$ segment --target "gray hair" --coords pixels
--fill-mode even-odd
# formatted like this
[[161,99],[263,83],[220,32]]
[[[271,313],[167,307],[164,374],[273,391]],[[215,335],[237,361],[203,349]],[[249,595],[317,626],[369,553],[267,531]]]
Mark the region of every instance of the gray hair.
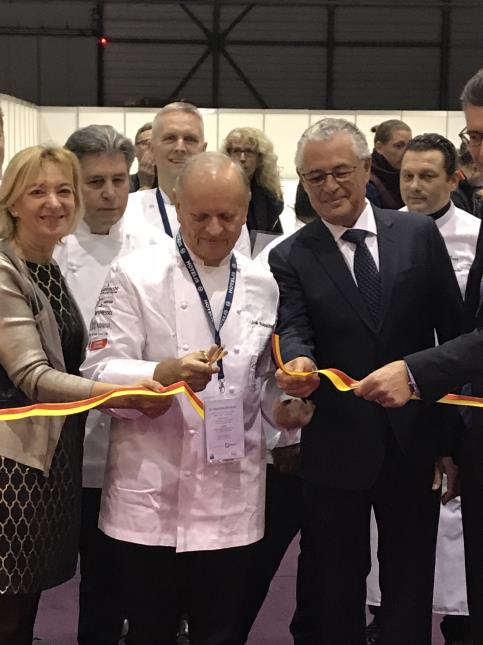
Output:
[[121,154],[124,156],[128,171],[134,159],[134,147],[130,139],[121,134],[109,125],[91,125],[79,129],[69,136],[64,146],[76,155],[80,161],[85,155],[92,154],[109,154],[107,155]]
[[233,170],[240,180],[243,187],[246,188],[248,199],[250,195],[250,186],[248,178],[241,165],[233,161],[225,154],[218,152],[201,152],[190,157],[184,165],[180,174],[177,179],[175,189],[179,190],[187,180],[192,172],[200,170],[210,172],[215,172],[229,170]]
[[153,131],[157,129],[159,122],[165,114],[169,112],[176,111],[187,113],[195,115],[199,119],[204,140],[204,125],[202,116],[199,110],[195,105],[188,102],[182,101],[176,101],[178,102],[173,102],[166,105],[157,113],[153,121],[152,125]]
[[324,118],[311,126],[303,133],[297,145],[297,149],[295,157],[295,163],[297,171],[302,171],[304,149],[308,141],[326,141],[331,139],[339,133],[343,132],[348,133],[352,140],[354,151],[358,158],[362,160],[370,158],[370,153],[366,139],[364,135],[355,124],[344,119],[336,118]]
[[463,109],[470,105],[477,106],[483,106],[483,67],[478,72],[469,79],[465,85],[460,97]]

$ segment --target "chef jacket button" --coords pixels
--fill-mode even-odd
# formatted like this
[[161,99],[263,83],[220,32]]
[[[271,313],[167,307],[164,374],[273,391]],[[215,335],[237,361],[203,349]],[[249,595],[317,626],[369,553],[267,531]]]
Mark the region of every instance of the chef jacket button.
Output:
[[234,386],[230,386],[229,389],[229,393],[232,394],[235,392],[235,388]]
[[190,428],[189,430],[189,434],[192,435],[198,434],[197,433],[196,429]]
[[233,351],[234,351],[235,354],[239,354],[240,352],[240,348],[238,347],[234,347]]
[[188,351],[189,349],[189,345],[185,343],[182,347],[183,351]]
[[192,474],[191,471],[187,470],[184,473],[185,477],[191,477]]
[[182,310],[186,310],[188,308],[188,304],[186,302],[182,302],[180,306]]
[[239,307],[236,311],[237,314],[241,314],[242,313],[242,309],[240,308]]
[[219,474],[219,470],[214,470],[213,472],[214,476],[218,476]]

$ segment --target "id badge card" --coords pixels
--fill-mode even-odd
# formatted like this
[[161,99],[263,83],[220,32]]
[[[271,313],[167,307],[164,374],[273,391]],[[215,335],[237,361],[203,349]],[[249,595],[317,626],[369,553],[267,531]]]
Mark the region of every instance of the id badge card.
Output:
[[245,451],[243,409],[243,400],[239,397],[221,397],[204,399],[205,413],[205,430],[207,457],[209,463],[232,461],[236,461],[245,457]]

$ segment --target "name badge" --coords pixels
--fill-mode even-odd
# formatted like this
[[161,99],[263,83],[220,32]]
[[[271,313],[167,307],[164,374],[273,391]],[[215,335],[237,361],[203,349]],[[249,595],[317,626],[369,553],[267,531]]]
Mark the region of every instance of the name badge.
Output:
[[209,463],[241,460],[245,455],[244,427],[243,416],[243,400],[238,397],[219,397],[204,399],[205,411],[205,429],[207,457]]

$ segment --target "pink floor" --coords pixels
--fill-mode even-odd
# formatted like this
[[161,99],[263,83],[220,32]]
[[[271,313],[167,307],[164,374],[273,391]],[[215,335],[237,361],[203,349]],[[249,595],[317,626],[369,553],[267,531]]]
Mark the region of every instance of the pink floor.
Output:
[[[272,584],[270,592],[254,627],[248,645],[291,645],[292,641],[288,629],[294,606],[294,598],[297,546],[295,541],[288,552]],[[76,645],[77,599],[78,578],[52,590],[44,593],[41,602],[35,632],[37,636],[49,640],[52,645]],[[444,645],[438,626],[440,617],[435,616],[433,623],[433,645]]]

